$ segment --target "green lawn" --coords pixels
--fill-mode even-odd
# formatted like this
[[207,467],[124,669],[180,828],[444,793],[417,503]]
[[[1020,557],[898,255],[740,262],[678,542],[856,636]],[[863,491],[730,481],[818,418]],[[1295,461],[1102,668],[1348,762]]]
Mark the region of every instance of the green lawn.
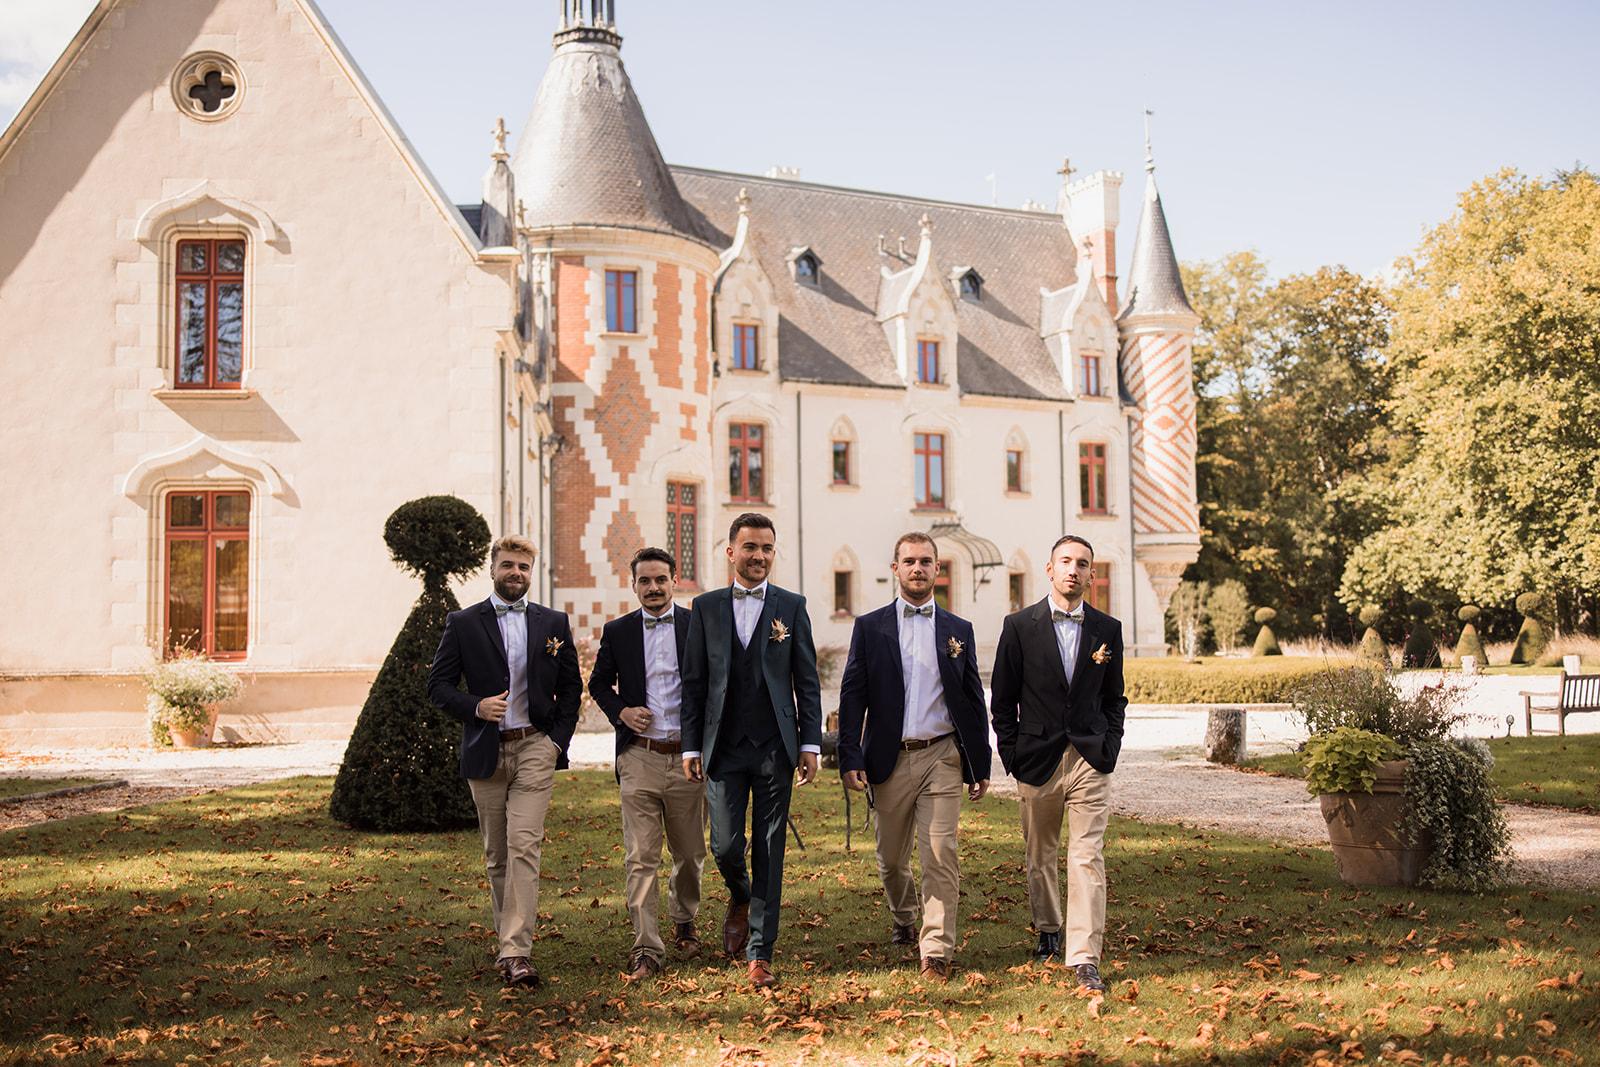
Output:
[[[1600,734],[1498,738],[1488,742],[1495,759],[1492,777],[1502,798],[1512,802],[1542,804],[1600,813]],[[1249,759],[1246,766],[1279,775],[1294,777],[1304,777],[1300,754],[1290,752]]]
[[66,777],[44,778],[20,777],[0,777],[0,799],[8,798],[33,793],[92,784],[98,779],[83,777]]
[[[1265,1064],[1333,1061],[1441,1062],[1447,1053],[1481,1063],[1519,1056],[1574,1063],[1600,1040],[1593,1006],[1600,993],[1600,929],[1593,896],[1518,888],[1483,896],[1350,889],[1337,882],[1325,852],[1117,819],[1109,831],[1108,999],[1079,998],[1062,969],[1023,965],[1030,942],[1014,803],[991,797],[964,817],[963,969],[949,987],[923,987],[904,957],[890,951],[871,849],[844,854],[837,787],[799,790],[795,813],[811,851],[791,849],[776,993],[747,993],[740,969],[711,960],[673,965],[660,981],[630,986],[618,977],[630,936],[621,903],[620,838],[613,776],[600,770],[562,776],[551,814],[537,961],[549,980],[539,991],[504,991],[491,978],[492,946],[474,834],[376,836],[340,830],[325,817],[328,779],[297,779],[0,834],[0,1063],[133,1061],[273,1064],[558,1062],[564,1064],[941,1063],[1210,1062]],[[701,933],[714,940],[725,897],[711,869]]]

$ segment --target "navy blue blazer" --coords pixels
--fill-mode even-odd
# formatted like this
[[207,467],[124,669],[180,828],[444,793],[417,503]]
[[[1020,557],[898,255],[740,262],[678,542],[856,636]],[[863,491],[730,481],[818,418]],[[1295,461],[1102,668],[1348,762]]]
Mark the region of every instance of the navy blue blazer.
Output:
[[[874,785],[890,777],[901,751],[905,696],[896,602],[856,618],[840,693],[838,756],[840,771],[863,770]],[[955,729],[964,780],[969,784],[990,779],[991,757],[983,685],[979,673],[972,624],[946,610],[934,610],[935,647],[945,703]],[[950,642],[959,642],[959,652]]]
[[[509,669],[500,629],[491,599],[450,614],[428,677],[428,694],[433,703],[462,721],[461,771],[465,778],[492,777],[498,764],[499,725],[476,717],[478,701],[509,690]],[[549,735],[561,750],[556,767],[568,767],[567,753],[578,719],[583,686],[567,614],[530,603],[526,611],[529,718],[532,725]]]
[[[618,756],[629,746],[636,735],[619,717],[624,707],[646,707],[646,668],[644,660],[644,634],[641,609],[609,621],[603,626],[600,644],[588,685],[589,692],[614,727],[616,734],[616,749]],[[674,607],[673,622],[680,676],[685,656],[690,616],[689,609]]]
[[[1122,632],[1120,621],[1084,603],[1083,623],[1071,687],[1067,682],[1055,636],[1049,596],[1042,601],[1005,618],[991,678],[991,714],[999,752],[1006,768],[1019,781],[1038,786],[1047,782],[1070,743],[1093,768],[1107,774],[1114,770],[1121,748],[1127,699],[1124,693]],[[1095,663],[1092,653],[1104,645],[1108,654],[1104,663]]]

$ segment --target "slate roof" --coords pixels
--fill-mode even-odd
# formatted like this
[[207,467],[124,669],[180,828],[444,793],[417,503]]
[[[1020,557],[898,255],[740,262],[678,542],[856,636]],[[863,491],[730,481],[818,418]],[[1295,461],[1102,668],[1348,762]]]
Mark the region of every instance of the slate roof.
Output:
[[1193,312],[1182,285],[1181,276],[1153,173],[1147,177],[1144,200],[1127,277],[1127,300],[1118,316],[1119,320],[1132,315],[1156,313]]
[[704,240],[671,178],[616,48],[608,39],[558,34],[555,51],[544,75],[528,121],[518,140],[512,163],[517,193],[526,208],[525,225],[534,228],[588,224],[637,228]]
[[[1059,215],[948,203],[784,180],[674,166],[671,174],[696,216],[696,224],[719,249],[731,246],[738,216],[737,191],[748,189],[751,239],[756,256],[773,283],[779,307],[779,375],[786,380],[903,388],[889,344],[876,317],[881,265],[896,273],[910,266],[916,255],[923,213],[932,221],[933,277],[949,288],[952,268],[975,268],[984,280],[981,301],[955,299],[959,328],[958,385],[963,392],[1006,397],[1065,399],[1067,391],[1040,335],[1041,288],[1058,290],[1075,282],[1077,253]],[[820,288],[794,282],[787,257],[800,246],[809,247],[822,262]],[[901,236],[906,238],[906,258],[897,256]],[[882,233],[889,255],[877,251]]]

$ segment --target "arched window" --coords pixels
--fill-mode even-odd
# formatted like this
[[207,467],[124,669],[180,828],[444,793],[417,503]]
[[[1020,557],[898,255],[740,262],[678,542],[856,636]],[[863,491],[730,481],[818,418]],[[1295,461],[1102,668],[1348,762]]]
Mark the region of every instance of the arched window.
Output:
[[219,660],[243,660],[248,648],[248,633],[250,490],[242,488],[214,489],[173,489],[164,501],[163,544],[165,579],[165,620],[163,648],[168,656],[185,650]]

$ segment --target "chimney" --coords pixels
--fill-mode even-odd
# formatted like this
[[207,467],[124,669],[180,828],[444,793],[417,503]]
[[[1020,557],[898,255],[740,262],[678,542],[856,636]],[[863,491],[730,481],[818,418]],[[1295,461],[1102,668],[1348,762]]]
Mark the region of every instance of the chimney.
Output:
[[1062,178],[1061,209],[1070,231],[1081,253],[1089,257],[1106,303],[1114,315],[1118,306],[1115,234],[1119,219],[1119,197],[1123,174],[1116,171],[1098,171],[1078,181],[1072,181],[1073,169],[1065,161],[1060,172]]

